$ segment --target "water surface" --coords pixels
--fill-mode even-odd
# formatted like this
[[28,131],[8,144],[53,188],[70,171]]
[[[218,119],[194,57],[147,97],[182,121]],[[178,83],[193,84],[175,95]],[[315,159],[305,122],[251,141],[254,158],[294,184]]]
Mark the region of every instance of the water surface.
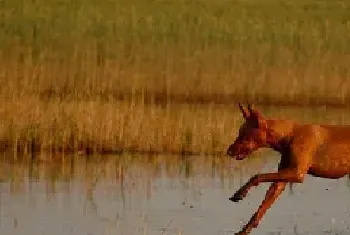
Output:
[[[116,234],[130,235],[139,234],[184,234],[189,235],[218,234],[234,234],[250,217],[257,208],[269,184],[264,184],[252,190],[246,199],[238,203],[231,203],[228,199],[239,186],[257,172],[264,172],[276,170],[278,156],[266,151],[261,157],[239,162],[225,157],[195,156],[191,157],[171,156],[97,156],[89,160],[82,158],[68,158],[58,163],[11,163],[2,159],[0,171],[0,213],[0,234],[34,235],[43,234],[57,235],[68,234],[91,234],[95,235]],[[260,225],[252,234],[349,234],[350,192],[347,178],[336,180],[329,180],[307,177],[303,185],[294,185],[292,192],[288,187],[280,198],[268,212]]]

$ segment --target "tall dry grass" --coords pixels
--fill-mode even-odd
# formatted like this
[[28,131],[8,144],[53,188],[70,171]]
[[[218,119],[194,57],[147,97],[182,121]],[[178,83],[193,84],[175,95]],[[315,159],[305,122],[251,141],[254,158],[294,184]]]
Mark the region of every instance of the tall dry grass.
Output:
[[[0,106],[1,116],[0,139],[3,149],[25,152],[34,150],[100,152],[118,151],[192,153],[223,153],[230,142],[239,117],[236,111],[210,106],[214,103],[232,103],[238,99],[260,102],[298,104],[320,103],[327,104],[348,104],[349,96],[350,4],[347,0],[325,1],[283,1],[271,0],[262,2],[257,0],[239,1],[225,1],[183,0],[179,1],[119,0],[30,1],[13,0],[0,2]],[[212,104],[204,107],[193,105],[176,106],[173,102],[192,103],[207,103]]]
[[[238,107],[232,106],[227,106],[173,105],[166,108],[135,103],[117,102],[108,103],[91,101],[85,102],[52,100],[48,102],[30,98],[23,100],[5,101],[1,104],[0,143],[3,150],[32,154],[37,151],[59,153],[63,151],[89,153],[120,153],[124,152],[141,153],[205,154],[223,155],[235,137],[242,120]],[[270,109],[262,108],[263,113],[268,118],[288,118],[303,122],[334,123],[346,123],[350,120],[349,113],[343,110],[328,110],[321,107],[312,109],[274,108]],[[44,153],[45,158],[56,157]]]

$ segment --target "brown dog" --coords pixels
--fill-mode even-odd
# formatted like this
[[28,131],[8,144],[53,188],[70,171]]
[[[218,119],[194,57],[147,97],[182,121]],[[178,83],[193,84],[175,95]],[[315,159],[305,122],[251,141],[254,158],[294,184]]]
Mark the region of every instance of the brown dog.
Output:
[[315,124],[298,124],[292,121],[286,120],[267,120],[255,109],[248,105],[247,109],[240,104],[238,104],[245,120],[234,143],[230,145],[227,151],[228,155],[234,157],[238,160],[244,159],[247,155],[260,148],[265,147],[273,149],[281,154],[281,159],[277,173],[258,174],[253,177],[232,196],[230,200],[236,202],[242,200],[253,186],[257,186],[261,183],[266,182],[272,183],[267,192],[264,200],[250,220],[237,235],[249,234],[253,228],[256,228],[264,215],[285,188],[287,183],[302,183],[306,174],[324,178],[335,179],[340,178],[350,173],[350,126],[323,125]]

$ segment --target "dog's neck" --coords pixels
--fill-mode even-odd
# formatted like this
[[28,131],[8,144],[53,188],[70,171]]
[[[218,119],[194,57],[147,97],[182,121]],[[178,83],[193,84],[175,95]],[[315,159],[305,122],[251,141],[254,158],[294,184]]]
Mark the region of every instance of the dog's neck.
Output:
[[272,149],[282,154],[288,152],[290,147],[290,143],[293,135],[293,131],[296,125],[297,125],[295,122],[287,120],[267,120],[267,147]]

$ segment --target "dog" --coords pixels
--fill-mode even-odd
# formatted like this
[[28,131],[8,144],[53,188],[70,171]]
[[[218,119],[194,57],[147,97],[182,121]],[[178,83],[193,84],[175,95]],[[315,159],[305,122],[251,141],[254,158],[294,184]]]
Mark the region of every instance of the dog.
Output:
[[237,160],[242,160],[253,152],[261,148],[269,148],[274,150],[281,154],[281,159],[278,167],[278,171],[274,173],[256,174],[229,199],[234,202],[238,202],[244,198],[252,187],[257,186],[261,183],[272,183],[268,190],[262,203],[246,225],[235,235],[243,235],[248,234],[255,228],[256,228],[266,212],[285,189],[287,183],[303,183],[306,174],[318,177],[332,179],[338,179],[350,173],[350,125],[344,125],[299,124],[290,120],[277,120],[265,119],[258,110],[250,105],[244,107],[240,102],[239,107],[245,121],[240,127],[238,135],[233,143],[227,148],[227,155],[233,157]]

